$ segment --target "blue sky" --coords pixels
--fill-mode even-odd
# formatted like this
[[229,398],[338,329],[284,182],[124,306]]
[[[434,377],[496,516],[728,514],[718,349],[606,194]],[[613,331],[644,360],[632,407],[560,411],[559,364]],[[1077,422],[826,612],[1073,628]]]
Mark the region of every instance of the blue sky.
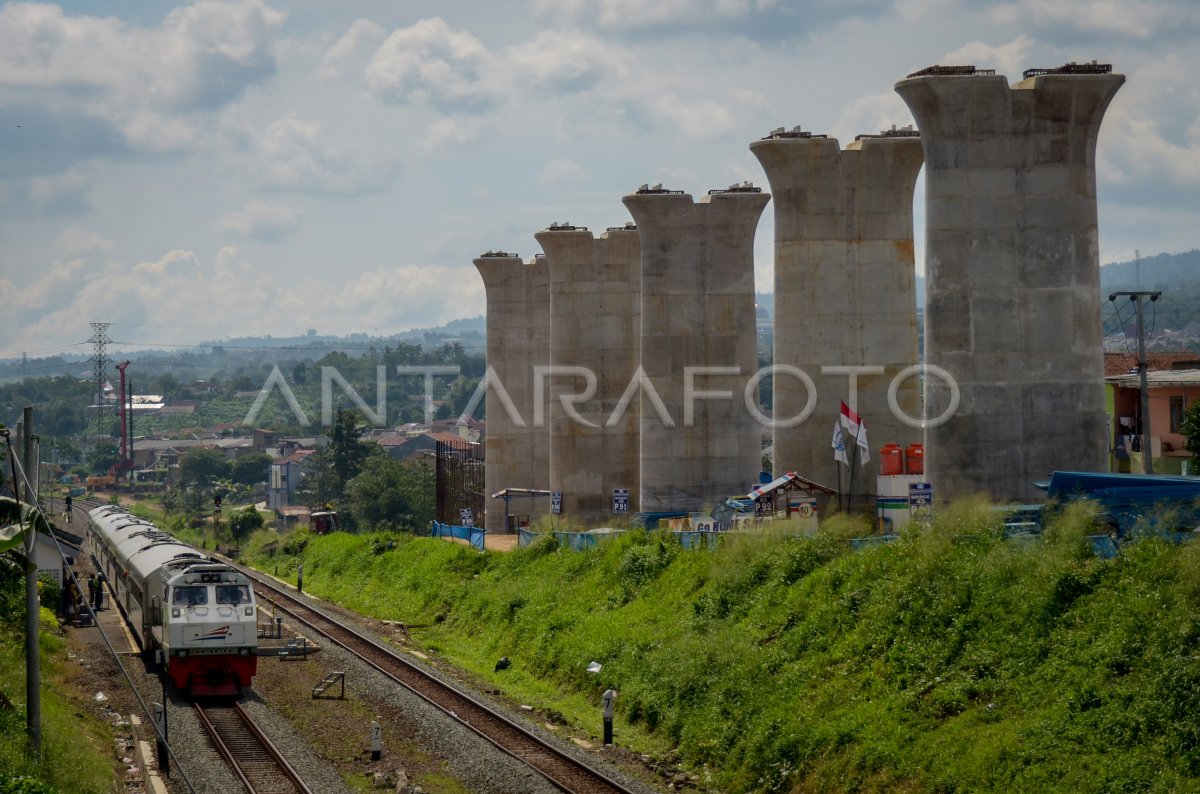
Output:
[[[153,346],[256,333],[389,333],[483,312],[483,288],[470,260],[486,249],[505,249],[528,258],[539,250],[532,234],[555,220],[601,229],[630,220],[619,199],[642,183],[660,183],[695,194],[743,180],[767,183],[747,145],[774,127],[799,125],[849,142],[855,134],[912,122],[891,86],[909,72],[934,63],[974,63],[1017,79],[1025,68],[1097,59],[1128,76],[1102,127],[1098,157],[1101,261],[1200,247],[1200,5],[1188,0],[1016,0],[990,3],[941,0],[526,0],[511,3],[210,0],[184,4],[118,2],[5,3],[0,12],[0,356],[87,352],[88,321],[110,321],[117,342]],[[772,289],[772,227],[769,207],[757,232],[756,272],[760,291]],[[918,188],[918,260],[922,252]]]

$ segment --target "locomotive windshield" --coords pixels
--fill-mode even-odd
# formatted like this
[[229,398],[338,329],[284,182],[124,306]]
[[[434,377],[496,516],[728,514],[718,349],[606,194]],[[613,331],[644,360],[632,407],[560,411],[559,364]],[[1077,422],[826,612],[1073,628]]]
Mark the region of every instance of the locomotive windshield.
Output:
[[251,599],[248,585],[218,585],[216,588],[216,604],[223,604],[236,605],[244,603],[249,603]]
[[207,604],[208,600],[207,588],[203,586],[181,586],[174,588],[172,596],[172,605],[177,605],[194,606]]

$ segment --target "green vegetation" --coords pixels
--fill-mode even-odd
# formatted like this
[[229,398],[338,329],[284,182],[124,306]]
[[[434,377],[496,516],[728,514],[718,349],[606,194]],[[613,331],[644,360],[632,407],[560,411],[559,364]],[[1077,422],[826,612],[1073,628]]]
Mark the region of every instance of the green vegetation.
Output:
[[1186,448],[1192,455],[1191,460],[1193,464],[1200,464],[1200,401],[1192,403],[1185,414],[1180,430],[1186,439]]
[[435,488],[433,467],[423,462],[398,461],[384,454],[376,454],[366,459],[360,472],[349,481],[346,486],[347,504],[351,514],[359,525],[371,528],[425,532],[435,516]]
[[[598,696],[609,685],[619,689],[617,743],[649,753],[677,747],[683,763],[719,790],[1023,790],[1028,791],[1171,790],[1200,788],[1200,543],[1170,546],[1153,539],[1129,545],[1114,560],[1095,559],[1083,537],[1093,522],[1087,506],[1072,506],[1037,541],[1005,541],[992,513],[970,504],[945,512],[930,529],[911,531],[894,543],[854,553],[840,537],[852,528],[808,538],[759,535],[727,536],[717,551],[682,551],[668,535],[632,533],[587,552],[561,552],[551,537],[510,554],[480,554],[456,543],[404,536],[292,535],[263,552],[264,532],[251,545],[261,567],[292,573],[302,559],[306,589],[377,617],[405,622],[415,640],[525,703],[599,733]],[[501,655],[513,660],[510,670],[492,672]],[[591,660],[604,665],[599,676],[584,671]]]
[[42,753],[38,759],[32,758],[26,741],[24,619],[25,615],[23,578],[11,552],[0,557],[0,792],[30,794],[110,792],[113,786],[112,736],[109,727],[70,699],[72,693],[64,640],[51,610],[58,594],[55,588],[43,587],[41,593],[43,604],[40,617],[41,698],[42,714]]

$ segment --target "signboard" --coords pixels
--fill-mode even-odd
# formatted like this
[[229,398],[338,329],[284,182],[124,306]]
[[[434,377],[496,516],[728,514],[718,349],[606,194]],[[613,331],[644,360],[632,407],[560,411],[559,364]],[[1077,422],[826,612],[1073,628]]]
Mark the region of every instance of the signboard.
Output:
[[473,512],[470,507],[460,509],[460,515],[461,525],[467,527],[473,527]]
[[555,491],[551,493],[551,513],[557,515],[562,513],[562,491]]
[[909,506],[910,514],[914,517],[929,517],[932,513],[932,485],[928,483],[909,483]]
[[622,515],[629,513],[629,489],[625,488],[613,489],[613,514]]

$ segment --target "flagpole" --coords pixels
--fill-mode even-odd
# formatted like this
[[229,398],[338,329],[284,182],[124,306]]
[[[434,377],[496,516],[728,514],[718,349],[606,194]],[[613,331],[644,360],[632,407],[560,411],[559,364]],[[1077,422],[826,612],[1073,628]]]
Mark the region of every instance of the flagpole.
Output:
[[841,471],[842,462],[835,459],[835,464],[837,467],[837,477],[838,499],[839,509],[841,509],[842,503],[842,469]]
[[[847,513],[851,512],[854,475],[858,460],[858,432],[856,428],[856,433],[854,440],[854,450],[850,465],[850,469],[849,484],[847,492]],[[862,422],[860,418],[857,428],[861,428]]]

